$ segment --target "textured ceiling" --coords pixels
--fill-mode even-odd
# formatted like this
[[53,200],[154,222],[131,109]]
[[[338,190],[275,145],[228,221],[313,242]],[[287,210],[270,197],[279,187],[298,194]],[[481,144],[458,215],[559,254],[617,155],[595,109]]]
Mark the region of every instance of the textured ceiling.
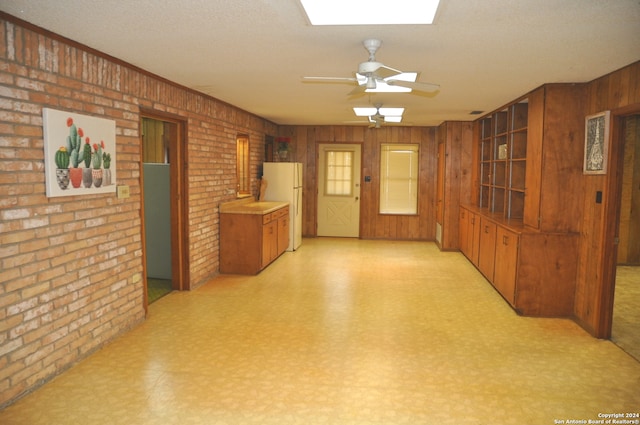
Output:
[[[351,124],[357,120],[351,107],[378,104],[406,107],[404,125],[437,125],[446,120],[470,120],[472,110],[491,111],[545,83],[590,81],[640,59],[640,0],[442,0],[433,26],[389,26],[311,27],[298,0],[135,0],[1,0],[0,10],[115,57],[179,84],[201,91],[279,124]],[[366,38],[380,38],[384,43],[376,55],[378,62],[405,71],[420,71],[419,81],[441,84],[441,90],[434,95],[402,94],[374,94],[353,98],[346,95],[354,88],[347,84],[303,83],[302,76],[351,77],[368,55],[361,42]]]

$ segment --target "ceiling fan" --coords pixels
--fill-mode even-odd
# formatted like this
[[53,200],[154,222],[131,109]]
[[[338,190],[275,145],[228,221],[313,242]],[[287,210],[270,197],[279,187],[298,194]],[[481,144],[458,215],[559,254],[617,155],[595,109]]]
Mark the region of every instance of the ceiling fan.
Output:
[[375,104],[374,107],[358,108],[354,108],[354,112],[359,116],[366,116],[370,124],[369,128],[380,128],[383,124],[392,123],[400,123],[402,120],[402,115],[404,111],[404,108],[383,108],[381,104]]
[[[358,85],[353,91],[348,94],[352,95],[359,94],[374,90],[382,86],[401,87],[407,89],[402,91],[407,91],[436,92],[440,87],[438,84],[424,83],[413,81],[409,81],[408,75],[413,74],[413,79],[417,78],[417,73],[405,73],[399,70],[385,65],[375,60],[375,53],[382,44],[382,41],[375,39],[368,39],[363,41],[363,45],[369,53],[368,61],[360,63],[355,77],[303,77],[303,80],[313,82],[356,82]],[[391,89],[387,91],[399,91]]]

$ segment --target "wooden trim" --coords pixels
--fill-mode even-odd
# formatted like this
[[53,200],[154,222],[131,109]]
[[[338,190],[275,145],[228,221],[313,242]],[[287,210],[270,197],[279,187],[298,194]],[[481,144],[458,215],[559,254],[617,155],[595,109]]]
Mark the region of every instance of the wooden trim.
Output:
[[617,245],[614,241],[619,232],[621,203],[625,137],[623,130],[626,116],[640,114],[640,104],[637,103],[611,111],[610,154],[609,161],[607,165],[609,172],[605,186],[609,195],[605,209],[605,215],[606,219],[603,226],[602,239],[602,278],[599,287],[596,311],[596,329],[593,330],[596,337],[610,339],[612,330],[617,259]]
[[[170,139],[169,151],[171,156],[170,165],[171,230],[172,260],[172,285],[175,290],[190,290],[188,235],[188,207],[187,202],[188,198],[187,169],[187,150],[186,146],[187,120],[183,117],[159,111],[141,108],[140,115],[142,123],[142,118],[154,119],[175,124],[177,132]],[[146,258],[144,210],[144,201],[141,208],[143,258]],[[141,200],[144,200],[144,185],[143,178],[141,178]],[[142,262],[146,281],[146,261]],[[145,285],[145,308],[146,306],[146,283]],[[140,166],[142,170],[142,154],[140,160]]]

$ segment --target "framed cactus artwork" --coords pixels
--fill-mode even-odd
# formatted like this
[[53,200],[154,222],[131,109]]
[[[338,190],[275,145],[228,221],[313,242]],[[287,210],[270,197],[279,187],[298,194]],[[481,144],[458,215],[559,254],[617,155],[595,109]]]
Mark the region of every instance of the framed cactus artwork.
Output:
[[51,197],[70,196],[116,192],[116,121],[101,118],[73,113],[65,111],[43,108],[43,115],[44,155],[46,196]]

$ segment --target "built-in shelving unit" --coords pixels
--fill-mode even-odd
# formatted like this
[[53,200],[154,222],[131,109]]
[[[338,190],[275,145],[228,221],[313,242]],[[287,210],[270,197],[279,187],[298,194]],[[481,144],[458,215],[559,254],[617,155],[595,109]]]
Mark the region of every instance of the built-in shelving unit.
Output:
[[459,220],[461,250],[518,313],[530,316],[570,316],[573,311],[577,266],[578,228],[581,197],[572,195],[581,193],[584,128],[584,116],[585,92],[582,86],[571,84],[554,84],[541,87],[505,106],[475,121],[474,168],[474,197],[471,205],[461,205]]
[[509,219],[522,219],[524,210],[527,140],[528,110],[528,103],[526,99],[511,105],[480,120],[480,175],[481,179],[479,201],[479,207],[493,213],[500,214]]

